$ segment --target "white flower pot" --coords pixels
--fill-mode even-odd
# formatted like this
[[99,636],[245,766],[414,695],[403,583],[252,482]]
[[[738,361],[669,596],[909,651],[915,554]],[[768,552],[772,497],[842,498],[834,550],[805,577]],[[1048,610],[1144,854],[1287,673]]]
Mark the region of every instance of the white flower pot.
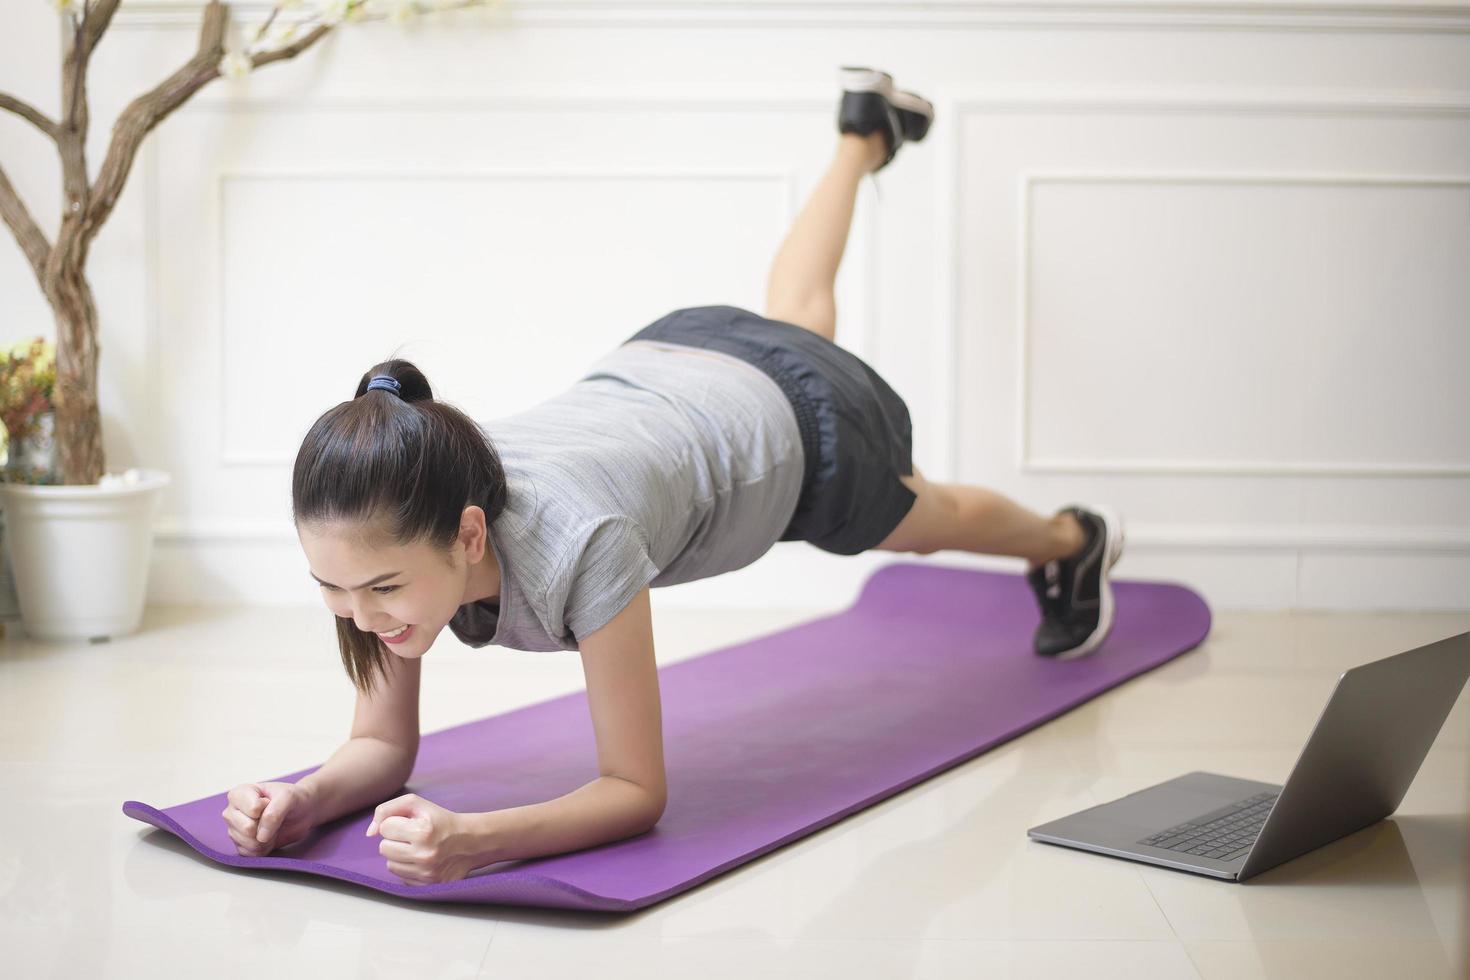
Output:
[[159,492],[172,481],[167,473],[142,469],[135,483],[77,486],[0,483],[7,537],[24,632],[37,639],[66,640],[114,637],[136,632],[142,618]]

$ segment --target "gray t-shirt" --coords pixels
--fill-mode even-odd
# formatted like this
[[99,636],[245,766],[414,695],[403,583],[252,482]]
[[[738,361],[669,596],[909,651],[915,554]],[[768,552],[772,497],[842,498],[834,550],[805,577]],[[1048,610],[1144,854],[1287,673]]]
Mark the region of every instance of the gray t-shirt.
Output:
[[779,386],[765,372],[732,355],[678,344],[641,340],[624,344],[595,363],[590,371],[565,391],[521,413],[483,424],[505,466],[508,505],[490,527],[490,544],[503,572],[499,598],[462,605],[448,625],[460,640],[475,648],[492,644],[528,651],[570,650],[614,617],[646,585],[662,588],[748,566],[779,540],[795,511],[805,462],[794,410]]

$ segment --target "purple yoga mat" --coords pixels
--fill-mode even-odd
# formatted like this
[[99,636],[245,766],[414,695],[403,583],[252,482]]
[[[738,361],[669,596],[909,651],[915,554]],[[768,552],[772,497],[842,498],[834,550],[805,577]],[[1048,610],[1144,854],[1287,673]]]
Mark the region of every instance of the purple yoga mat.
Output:
[[[1090,657],[1068,662],[1040,659],[1029,647],[1039,613],[1023,576],[902,561],[881,567],[868,578],[856,603],[844,611],[659,668],[669,800],[661,822],[648,834],[576,852],[490,865],[457,882],[409,885],[387,870],[377,837],[365,838],[371,808],[323,825],[302,841],[258,859],[238,855],[220,814],[227,801],[224,793],[160,810],[135,800],[123,803],[123,813],[177,835],[204,856],[233,867],[281,868],[338,878],[409,899],[627,911],[658,902],[921,782],[1196,646],[1209,632],[1211,613],[1199,594],[1176,584],[1115,581],[1116,620],[1110,638]],[[537,802],[566,794],[596,776],[595,741],[583,691],[422,736],[416,766],[403,789],[456,812],[480,812]],[[318,766],[277,778],[293,783]]]

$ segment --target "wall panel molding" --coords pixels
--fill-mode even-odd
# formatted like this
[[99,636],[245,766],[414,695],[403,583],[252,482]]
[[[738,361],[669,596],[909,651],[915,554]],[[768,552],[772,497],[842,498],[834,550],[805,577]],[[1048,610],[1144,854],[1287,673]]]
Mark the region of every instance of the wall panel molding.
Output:
[[[294,462],[295,450],[276,452],[254,452],[230,448],[226,420],[226,409],[231,388],[229,357],[225,356],[229,320],[227,316],[224,282],[225,247],[224,194],[230,182],[358,179],[416,181],[468,180],[490,182],[525,180],[639,180],[712,182],[725,181],[771,182],[777,185],[788,220],[794,218],[797,205],[797,177],[795,171],[759,168],[736,169],[687,167],[559,168],[500,167],[477,170],[396,169],[392,170],[325,168],[289,170],[241,170],[217,172],[212,202],[216,237],[213,274],[220,288],[216,290],[214,316],[219,329],[218,390],[216,429],[219,440],[218,464],[224,467],[290,467]],[[870,282],[877,277],[870,267],[866,274]],[[871,347],[871,337],[864,336],[864,341]],[[875,251],[869,250],[870,265]],[[871,326],[871,314],[864,321]]]
[[1017,469],[1022,472],[1045,473],[1242,476],[1428,477],[1470,477],[1470,463],[1404,463],[1346,461],[1293,463],[1265,460],[1094,460],[1066,457],[1038,458],[1031,454],[1030,401],[1032,376],[1030,299],[1033,190],[1039,184],[1130,184],[1311,186],[1456,187],[1470,191],[1470,177],[1426,176],[1407,174],[1365,175],[1304,174],[1299,172],[1231,173],[1174,171],[1160,174],[1142,171],[1110,172],[1024,172],[1019,179],[1019,266],[1017,335],[1015,340],[1018,360],[1016,420]]
[[[962,124],[983,116],[1103,112],[1170,115],[1444,120],[1457,127],[1470,122],[1470,92],[1243,85],[1212,89],[1147,84],[1087,87],[980,82],[967,68],[954,83],[927,89],[945,120],[926,145],[937,180],[918,191],[934,203],[934,271],[916,278],[919,289],[932,288],[935,314],[930,349],[919,354],[932,369],[932,385],[914,391],[929,410],[936,457],[931,479],[957,479],[963,436],[973,436],[976,424],[958,413],[960,331],[977,327],[960,319],[961,206],[967,185]],[[852,27],[866,46],[879,29],[912,30],[906,40],[952,29],[1119,27],[1271,32],[1284,39],[1293,32],[1470,33],[1470,4],[1330,3],[990,3],[938,0],[932,3],[723,0],[529,0],[505,4],[512,23],[566,28],[621,27],[676,28],[734,26],[771,29]],[[1388,565],[1400,560],[1441,579],[1443,563],[1470,560],[1470,528],[1402,525],[1394,511],[1363,515],[1392,523],[1314,526],[1250,522],[1222,524],[1129,524],[1129,548],[1142,572],[1178,567],[1181,580],[1227,582],[1211,603],[1229,609],[1235,595],[1255,595],[1248,580],[1261,569],[1299,567],[1268,600],[1287,607],[1303,596],[1302,556]],[[403,109],[424,115],[470,111],[548,114],[588,112],[831,112],[832,85],[718,82],[713,88],[610,78],[604,86],[586,81],[517,79],[506,88],[473,96],[321,95],[302,100],[249,96],[245,85],[210,84],[178,116],[219,113],[362,113],[367,127],[375,115]],[[1101,479],[1134,477],[1470,476],[1470,467],[1427,461],[1422,466],[1360,462],[1296,465],[1256,461],[1038,459],[1006,447],[1023,473],[1044,483],[1050,473],[1089,473]],[[167,561],[184,570],[243,548],[260,548],[259,560],[275,569],[298,547],[290,520],[162,516],[155,527]],[[1121,174],[1040,172],[1018,173],[1020,194],[1044,180],[1230,180],[1470,184],[1470,174],[1127,173]],[[143,147],[147,346],[155,355],[162,344],[158,289],[160,200],[171,192],[153,138]],[[397,179],[513,179],[530,171],[348,170],[325,154],[321,168],[232,170],[216,175],[215,199],[229,180],[383,177]],[[759,573],[764,584],[807,568],[829,577],[810,595],[820,603],[860,583],[863,568],[907,557],[875,553],[837,568],[822,555],[788,545]],[[134,30],[196,31],[203,4],[196,0],[129,0],[119,11],[116,27]],[[661,170],[563,170],[564,178],[651,177],[786,180],[787,212],[793,218],[800,203],[795,175],[775,167],[745,171]],[[249,453],[224,443],[224,388],[218,401],[221,466],[289,467],[289,453]],[[870,305],[850,325],[869,332],[876,323],[879,271],[870,267],[860,297]],[[165,390],[154,355],[146,362],[153,419],[165,434]],[[1026,267],[1020,262],[1017,320],[986,327],[1026,334]],[[230,4],[240,22],[263,16],[274,4],[250,0]],[[718,583],[731,596],[742,594],[739,578]],[[1027,209],[1023,206],[1018,248],[1026,249]],[[1367,34],[1341,42],[1372,48]],[[769,589],[747,586],[745,593],[763,600]],[[938,563],[953,564],[971,557],[954,552]],[[207,471],[214,457],[207,453],[195,460]],[[465,29],[480,29],[478,20],[464,16]],[[875,207],[857,220],[875,222]]]
[[[1335,0],[1283,2],[1256,0],[1216,3],[1209,0],[1117,0],[927,0],[922,4],[893,0],[504,0],[490,8],[447,13],[455,24],[476,23],[491,29],[506,24],[552,28],[634,27],[671,29],[728,27],[790,29],[864,28],[874,30],[917,29],[941,30],[976,29],[1168,28],[1176,30],[1470,33],[1470,7],[1463,3],[1354,2]],[[129,0],[116,15],[117,28],[198,27],[203,0]],[[269,0],[236,0],[231,5],[239,18],[264,18],[275,4]],[[283,23],[300,18],[292,11],[277,19]]]
[[[959,333],[963,326],[958,294],[965,163],[960,132],[967,117],[994,114],[1061,114],[1083,110],[1161,114],[1333,115],[1394,118],[1423,115],[1470,121],[1470,99],[1461,94],[1409,98],[1400,93],[1380,91],[1344,96],[1341,92],[1306,96],[1290,87],[1260,90],[1250,97],[1176,89],[1150,93],[1127,91],[1077,93],[981,89],[971,86],[944,89],[935,100],[937,113],[952,121],[939,142],[940,172],[935,184],[935,214],[950,216],[946,228],[937,230],[934,307],[947,325],[932,359],[938,403],[953,406],[960,384]],[[1383,175],[1237,172],[1022,173],[1018,186],[1016,355],[1018,370],[1016,426],[1017,465],[1023,472],[1173,475],[1220,474],[1247,476],[1343,475],[1348,476],[1470,476],[1470,466],[1429,462],[1419,465],[1362,463],[1290,465],[1258,462],[1031,460],[1026,452],[1026,355],[1030,186],[1047,179],[1129,180],[1294,181],[1309,183],[1386,183],[1439,186],[1470,186],[1470,175]],[[947,418],[940,443],[946,449],[942,479],[956,480],[961,450],[959,426]]]
[[[1286,525],[1181,525],[1129,523],[1127,530],[1128,552],[1189,550],[1244,552],[1270,552],[1281,551],[1431,553],[1470,555],[1470,530],[1462,528],[1329,526],[1309,527]],[[296,530],[286,521],[162,518],[155,524],[156,539],[165,544],[242,543],[297,543]]]

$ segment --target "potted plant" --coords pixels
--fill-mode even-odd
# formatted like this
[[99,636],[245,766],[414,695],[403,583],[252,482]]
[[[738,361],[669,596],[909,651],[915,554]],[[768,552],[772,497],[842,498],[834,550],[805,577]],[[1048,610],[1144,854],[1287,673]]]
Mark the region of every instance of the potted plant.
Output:
[[[97,387],[99,315],[85,271],[91,244],[117,204],[142,141],[159,123],[217,77],[239,78],[264,65],[294,58],[346,21],[407,20],[419,13],[483,5],[485,0],[281,0],[258,27],[244,30],[245,43],[225,41],[231,30],[230,6],[214,0],[205,4],[196,53],[152,89],[136,97],[120,113],[95,179],[86,171],[86,145],[89,123],[87,88],[89,62],[121,0],[51,0],[68,22],[61,68],[61,113],[55,119],[19,98],[0,92],[0,108],[28,121],[56,146],[62,173],[62,213],[55,241],[47,239],[0,166],[0,217],[14,235],[52,311],[56,328],[55,379],[50,399],[54,413],[55,483],[0,482],[0,502],[10,536],[24,630],[43,639],[103,638],[134,632],[141,620],[154,512],[170,476],[155,469],[130,470],[120,477],[106,477]],[[274,27],[281,12],[293,11]]]

